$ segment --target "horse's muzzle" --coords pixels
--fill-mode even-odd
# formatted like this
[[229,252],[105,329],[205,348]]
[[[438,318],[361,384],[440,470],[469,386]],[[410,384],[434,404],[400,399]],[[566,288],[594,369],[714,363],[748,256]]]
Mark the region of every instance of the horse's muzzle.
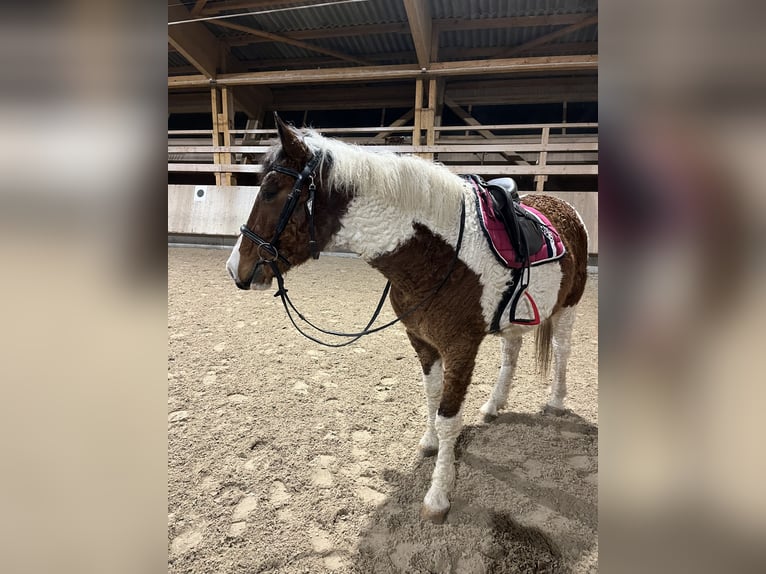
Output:
[[263,265],[257,265],[250,279],[249,283],[235,280],[235,284],[239,289],[246,290],[254,289],[255,290],[265,290],[270,288],[274,277],[266,277]]

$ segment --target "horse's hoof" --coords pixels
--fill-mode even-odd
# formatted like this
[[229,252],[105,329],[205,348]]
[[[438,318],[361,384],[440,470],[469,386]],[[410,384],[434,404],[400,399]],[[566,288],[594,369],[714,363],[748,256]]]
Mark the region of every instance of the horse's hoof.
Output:
[[420,446],[419,448],[420,458],[427,458],[435,456],[438,452],[438,447],[424,447]]
[[541,414],[554,416],[559,417],[566,415],[569,411],[568,409],[556,407],[552,406],[546,403],[541,410]]
[[430,522],[437,525],[443,524],[446,518],[447,514],[449,510],[449,506],[441,510],[436,510],[429,507],[424,504],[421,507],[420,515],[422,520]]
[[497,414],[492,414],[484,413],[483,416],[483,422],[486,423],[490,423],[494,422],[497,418]]

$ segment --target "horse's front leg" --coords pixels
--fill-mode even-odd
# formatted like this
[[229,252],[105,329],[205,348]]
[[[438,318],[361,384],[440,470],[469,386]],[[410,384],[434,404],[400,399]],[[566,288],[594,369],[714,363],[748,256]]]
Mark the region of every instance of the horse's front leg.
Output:
[[412,332],[408,330],[407,334],[413,347],[417,354],[421,364],[423,385],[426,397],[427,415],[426,431],[420,441],[419,448],[423,457],[433,456],[437,451],[439,443],[435,426],[435,421],[438,407],[442,396],[443,378],[442,360],[437,350],[431,345]]
[[477,347],[468,352],[464,352],[457,356],[450,354],[444,354],[444,384],[443,391],[434,425],[438,439],[438,452],[430,487],[424,499],[421,514],[422,518],[438,524],[443,522],[450,507],[449,496],[453,487],[455,476],[455,444],[462,428],[462,405],[475,363]]

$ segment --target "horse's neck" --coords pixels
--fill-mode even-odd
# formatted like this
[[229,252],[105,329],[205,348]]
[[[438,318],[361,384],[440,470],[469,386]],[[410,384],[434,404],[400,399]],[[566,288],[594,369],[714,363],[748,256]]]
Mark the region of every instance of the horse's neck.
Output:
[[368,261],[386,254],[390,253],[410,241],[416,233],[415,226],[421,225],[453,246],[456,242],[459,219],[459,206],[446,213],[443,205],[435,205],[440,201],[429,197],[413,205],[404,205],[395,198],[371,194],[359,194],[352,199],[345,214],[341,220],[341,226],[336,236],[336,242],[345,245]]

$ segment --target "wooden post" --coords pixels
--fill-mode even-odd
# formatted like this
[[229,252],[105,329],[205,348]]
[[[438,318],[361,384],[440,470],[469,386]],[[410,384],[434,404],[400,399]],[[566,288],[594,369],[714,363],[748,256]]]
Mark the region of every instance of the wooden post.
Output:
[[[212,142],[213,146],[223,145],[220,142],[220,129],[219,100],[220,100],[218,91],[216,87],[211,87],[211,102],[213,127]],[[214,151],[213,158],[215,165],[220,165],[223,163],[222,158],[220,153]],[[215,176],[215,181],[216,185],[222,185],[222,176],[220,172],[216,171]]]
[[[541,167],[545,167],[547,160],[547,150],[550,128],[545,126],[542,130],[541,142],[542,150],[539,155],[538,166]],[[547,175],[538,175],[536,178],[536,191],[539,193],[543,192],[545,183],[547,180]]]
[[[426,146],[435,146],[435,132],[434,128],[435,124],[435,117],[438,88],[437,87],[437,81],[435,78],[429,80],[428,102],[428,106],[427,110],[424,110],[424,127],[426,130]],[[434,153],[426,153],[421,156],[432,161],[434,158]]]
[[[234,103],[232,90],[224,86],[221,90],[222,112],[219,124],[221,131],[221,137],[218,139],[224,142],[220,145],[228,146],[232,146],[234,142],[230,132],[234,127]],[[222,179],[224,185],[236,185],[236,180],[234,174],[230,173],[224,173]],[[233,164],[232,153],[219,154],[223,163],[229,164]]]
[[414,124],[412,136],[412,145],[417,146],[421,145],[422,112],[423,96],[423,80],[417,78],[416,82],[415,97],[415,107]]

